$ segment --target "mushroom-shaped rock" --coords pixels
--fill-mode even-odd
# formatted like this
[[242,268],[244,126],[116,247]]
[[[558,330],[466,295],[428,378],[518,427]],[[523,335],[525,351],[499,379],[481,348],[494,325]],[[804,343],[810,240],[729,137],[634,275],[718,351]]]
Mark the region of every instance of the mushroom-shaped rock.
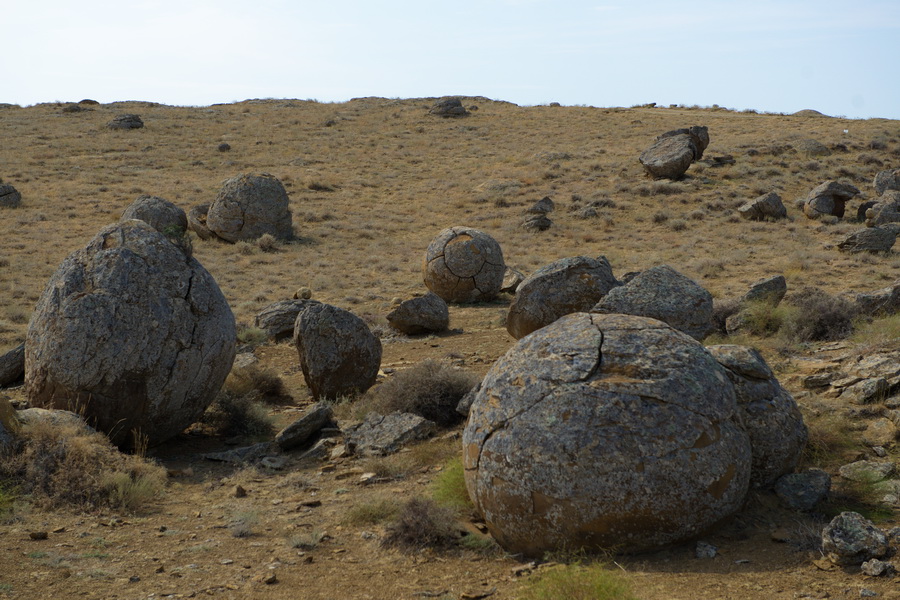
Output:
[[121,220],[138,219],[148,223],[157,230],[168,235],[181,235],[187,230],[188,221],[184,210],[169,201],[159,197],[148,195],[141,195],[130,205],[124,210]]
[[640,155],[639,160],[649,174],[657,178],[678,179],[684,174],[692,162],[700,159],[709,143],[708,129],[704,126],[694,126],[689,129],[685,128],[671,131],[661,134],[654,143]]
[[661,265],[643,271],[634,277],[624,285],[613,289],[595,305],[591,312],[600,313],[618,313],[648,317],[661,320],[675,328],[699,340],[703,339],[712,329],[713,302],[711,294],[697,283],[666,265]]
[[315,400],[331,400],[364,392],[374,384],[380,367],[382,352],[381,343],[362,319],[346,310],[327,304],[307,300],[305,305],[297,316],[293,339],[298,351],[300,364],[306,382]]
[[206,218],[206,227],[221,238],[231,242],[254,240],[267,233],[279,239],[290,239],[292,235],[292,220],[287,192],[281,182],[275,177],[269,174],[242,174],[227,180],[210,206]]
[[210,204],[201,204],[193,207],[187,213],[188,226],[190,230],[195,232],[201,240],[206,240],[214,238],[215,234],[208,229],[206,222]]
[[763,195],[752,201],[746,203],[738,209],[739,214],[744,218],[750,220],[762,221],[768,219],[778,219],[787,217],[787,212],[781,198],[777,193],[773,191]]
[[144,124],[139,115],[133,114],[123,114],[115,116],[106,126],[110,129],[136,129],[144,127]]
[[882,171],[876,174],[873,184],[877,195],[881,195],[890,190],[896,190],[900,191],[900,168]]
[[837,244],[839,250],[852,253],[863,252],[871,252],[873,253],[890,251],[894,244],[897,236],[896,230],[889,225],[883,227],[869,227],[850,233],[847,237]]
[[748,488],[751,459],[750,439],[739,424],[733,387],[719,364],[697,341],[654,319],[630,316],[574,313],[522,339],[492,366],[476,394],[462,438],[466,488],[494,537],[507,551],[536,556],[560,548],[614,548],[626,552],[649,550],[695,537],[734,513],[741,506]]
[[612,272],[609,262],[603,256],[597,259],[582,256],[559,259],[537,270],[520,284],[507,314],[506,329],[514,338],[519,339],[567,314],[588,311],[613,288],[619,284]]
[[706,348],[724,368],[735,389],[736,397],[744,428],[750,437],[752,452],[751,486],[765,488],[772,485],[780,476],[793,471],[799,462],[808,437],[808,432],[796,402],[789,392],[781,386],[774,374],[759,353],[751,348],[734,345],[719,345]]
[[447,302],[473,302],[493,299],[499,293],[506,270],[500,245],[488,234],[472,228],[457,226],[443,230],[428,246],[423,265],[423,275],[425,286]]
[[120,446],[130,446],[138,435],[151,446],[166,441],[194,422],[214,399],[231,368],[235,353],[236,334],[234,316],[213,277],[194,259],[189,257],[143,220],[127,220],[104,228],[87,246],[66,258],[48,283],[32,315],[25,341],[25,391],[33,406],[73,410]]
[[436,294],[429,292],[423,296],[410,299],[403,302],[386,316],[389,325],[400,332],[410,335],[441,332],[447,330],[449,323],[449,309],[446,302]]
[[21,202],[21,195],[13,185],[0,183],[0,208],[16,208],[20,206]]
[[846,208],[846,203],[860,193],[859,189],[849,184],[840,183],[835,181],[826,181],[809,192],[803,206],[804,214],[812,220],[827,215],[843,218]]

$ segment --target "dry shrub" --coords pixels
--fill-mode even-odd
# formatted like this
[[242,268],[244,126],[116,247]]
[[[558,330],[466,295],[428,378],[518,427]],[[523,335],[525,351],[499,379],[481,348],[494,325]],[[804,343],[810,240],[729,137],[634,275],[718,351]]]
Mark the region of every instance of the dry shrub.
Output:
[[254,400],[269,404],[283,404],[290,403],[294,400],[287,390],[282,379],[276,374],[268,370],[253,366],[237,369],[230,373],[225,383],[225,388],[234,395],[241,396],[249,396]]
[[281,247],[280,243],[272,234],[266,233],[258,238],[256,242],[257,247],[264,252],[277,252]]
[[799,343],[814,341],[831,341],[845,338],[852,334],[856,315],[853,305],[844,299],[830,295],[817,288],[805,288],[785,300],[795,309],[778,331],[790,342]]
[[263,405],[254,399],[253,394],[241,395],[224,389],[219,392],[214,401],[201,418],[201,422],[211,427],[221,435],[230,437],[235,436],[268,437],[273,433],[274,428],[272,419]]
[[98,508],[105,507],[136,511],[161,494],[165,486],[166,472],[162,467],[139,456],[122,454],[111,444],[106,436],[77,423],[54,423],[43,421],[22,426],[20,446],[14,454],[0,463],[0,479],[4,487],[13,486],[22,493],[29,495],[36,505],[47,508],[70,506],[81,508]]
[[742,304],[739,298],[720,300],[714,298],[713,308],[712,323],[715,331],[722,334],[726,334],[726,322],[729,317],[739,312]]
[[374,409],[387,413],[399,411],[417,414],[442,426],[448,426],[460,422],[463,418],[455,409],[461,399],[478,381],[477,375],[467,371],[455,369],[448,365],[428,359],[411,368],[399,372],[372,391]]
[[426,548],[445,549],[455,546],[460,537],[460,533],[453,510],[439,505],[429,499],[413,498],[404,505],[395,521],[389,524],[386,529],[386,535],[382,542],[384,546],[395,547],[410,551]]

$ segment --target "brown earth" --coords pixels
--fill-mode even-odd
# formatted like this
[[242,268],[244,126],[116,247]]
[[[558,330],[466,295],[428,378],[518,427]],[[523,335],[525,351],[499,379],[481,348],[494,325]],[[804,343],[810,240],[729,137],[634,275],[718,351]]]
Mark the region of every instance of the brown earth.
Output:
[[[61,104],[0,108],[0,177],[23,193],[23,207],[0,211],[0,352],[23,340],[28,317],[48,278],[67,254],[83,245],[140,194],[157,194],[185,208],[212,200],[222,181],[240,172],[270,172],[286,183],[300,240],[274,252],[194,239],[194,254],[219,282],[241,325],[249,326],[259,309],[308,285],[317,299],[343,306],[381,326],[394,298],[422,292],[421,259],[431,237],[450,225],[469,225],[491,233],[502,245],[507,263],[528,272],[562,256],[605,254],[617,275],[665,262],[699,282],[721,299],[739,295],[756,279],[782,272],[790,289],[815,284],[832,293],[878,289],[900,277],[898,255],[844,255],[833,246],[859,224],[809,222],[792,203],[823,180],[840,178],[864,190],[847,208],[873,197],[874,173],[900,162],[900,125],[897,121],[829,119],[678,108],[521,107],[474,97],[463,101],[479,108],[467,119],[443,119],[426,114],[432,101],[367,98],[340,104],[271,100],[191,108],[139,103],[102,105],[89,112],[63,113]],[[348,510],[380,500],[430,496],[432,481],[459,450],[458,428],[390,458],[302,462],[295,453],[284,470],[241,468],[204,460],[199,453],[227,448],[224,438],[194,428],[151,454],[172,473],[165,495],[139,514],[39,510],[25,506],[0,527],[0,594],[16,598],[142,598],[211,596],[225,598],[466,598],[513,598],[531,575],[512,572],[522,562],[501,552],[464,550],[407,554],[379,546],[385,524],[357,525],[347,522]],[[720,548],[716,559],[696,560],[692,543],[650,555],[615,557],[611,569],[622,569],[639,599],[858,598],[863,587],[885,598],[900,598],[896,579],[866,579],[855,569],[827,568],[810,544],[823,520],[785,510],[768,494],[754,494],[737,518],[702,539]],[[432,357],[481,374],[514,343],[503,326],[508,296],[491,303],[451,308],[451,333],[438,336],[385,339],[383,365],[388,374]],[[736,164],[718,167],[695,163],[679,183],[647,180],[636,158],[662,131],[697,124],[709,126],[711,141],[705,157],[731,154]],[[802,391],[795,381],[813,357],[837,355],[872,342],[858,339],[842,347],[783,348],[765,339],[741,339],[758,347],[800,402],[811,428],[822,427],[817,417],[840,406]],[[271,409],[279,425],[291,422],[310,401],[293,347],[286,343],[255,347],[263,367],[282,377],[295,403]],[[739,204],[774,189],[782,195],[791,218],[778,222],[748,223],[736,216]],[[549,232],[531,233],[519,228],[526,208],[547,194],[558,203]],[[869,453],[859,442],[840,455],[809,460],[835,474],[835,466]],[[104,126],[116,113],[140,113],[146,127],[114,132]],[[568,207],[603,199],[612,200],[597,219],[577,220]],[[802,151],[804,139],[815,139],[832,149],[831,156],[809,156]],[[240,514],[253,523],[248,536],[236,538],[229,524]],[[392,473],[376,483],[362,484],[360,475],[372,471]],[[897,508],[880,511],[880,525],[896,524]],[[23,400],[20,387],[4,391],[12,400]],[[49,532],[45,540],[29,539],[36,530]],[[314,542],[307,550],[296,548],[298,539]],[[236,498],[238,484],[248,493]]]

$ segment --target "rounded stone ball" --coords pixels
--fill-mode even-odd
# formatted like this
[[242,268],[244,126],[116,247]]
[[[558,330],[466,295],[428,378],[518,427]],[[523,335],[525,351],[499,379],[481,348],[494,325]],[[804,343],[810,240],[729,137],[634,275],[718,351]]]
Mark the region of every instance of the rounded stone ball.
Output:
[[748,490],[751,462],[750,440],[739,422],[734,389],[723,369],[699,342],[658,320],[628,315],[572,313],[522,339],[492,366],[475,397],[462,438],[466,488],[494,538],[508,551],[534,557],[562,548],[609,549],[625,552],[652,550],[700,535],[739,510]]
[[289,197],[282,183],[274,175],[264,174],[242,174],[227,180],[210,206],[206,218],[206,227],[219,237],[230,242],[255,240],[267,233],[279,239],[290,239],[293,234],[291,213],[289,207]]
[[185,211],[171,202],[160,197],[149,195],[141,195],[130,205],[124,210],[121,220],[138,219],[148,223],[158,231],[168,235],[181,235],[188,229],[188,220]]
[[437,235],[428,246],[423,264],[423,274],[424,282],[428,289],[447,302],[464,303],[490,300],[497,296],[501,288],[506,269],[501,248],[494,238],[484,232],[468,227],[456,226],[444,230]]

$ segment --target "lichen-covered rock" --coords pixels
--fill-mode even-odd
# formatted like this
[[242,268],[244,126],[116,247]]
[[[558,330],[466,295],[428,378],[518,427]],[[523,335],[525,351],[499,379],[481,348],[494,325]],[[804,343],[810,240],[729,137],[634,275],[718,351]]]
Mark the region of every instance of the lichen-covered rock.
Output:
[[558,548],[614,548],[626,552],[649,550],[698,536],[735,512],[742,504],[750,481],[751,449],[748,435],[739,424],[733,386],[721,366],[698,342],[660,321],[627,315],[574,313],[522,339],[493,365],[476,394],[463,435],[463,457],[467,489],[492,534],[507,551],[536,556]]
[[525,211],[528,214],[544,215],[551,212],[555,209],[555,204],[551,198],[546,196],[539,200]]
[[472,228],[457,226],[443,230],[428,246],[423,265],[423,275],[425,286],[446,301],[459,303],[492,300],[499,292],[506,269],[500,245],[488,234]]
[[787,292],[786,278],[782,275],[777,275],[762,279],[752,284],[749,290],[741,299],[741,304],[753,302],[761,302],[776,307],[780,304]]
[[206,221],[206,227],[220,238],[231,242],[255,240],[267,233],[278,239],[287,240],[293,236],[291,213],[289,209],[289,199],[285,188],[277,178],[269,174],[241,174],[226,181],[208,210]]
[[376,413],[370,413],[362,423],[346,432],[347,440],[346,445],[348,450],[352,453],[364,456],[377,456],[389,454],[399,451],[405,444],[432,436],[436,430],[436,424],[416,414],[398,412],[383,416]]
[[789,473],[782,476],[775,482],[774,491],[781,501],[792,509],[802,511],[811,511],[828,496],[831,488],[831,478],[828,473],[820,469],[810,469],[800,473]]
[[876,174],[873,183],[877,195],[881,195],[890,190],[896,190],[900,191],[900,168],[881,171]]
[[739,214],[744,218],[750,220],[762,221],[768,219],[777,219],[786,218],[787,212],[781,198],[776,192],[772,191],[744,204],[738,208]]
[[444,300],[432,292],[429,292],[423,296],[410,299],[403,302],[386,316],[389,325],[395,329],[408,335],[415,335],[429,333],[435,333],[445,331],[449,325],[449,308]]
[[157,230],[167,235],[181,235],[187,230],[188,223],[186,214],[182,209],[169,201],[159,197],[148,195],[141,195],[130,205],[124,210],[121,220],[138,219],[148,223]]
[[859,189],[849,184],[845,184],[834,181],[826,181],[810,191],[803,205],[804,214],[812,220],[827,215],[843,218],[846,208],[846,203],[860,193]]
[[315,300],[294,299],[275,302],[264,307],[254,318],[254,326],[264,330],[269,338],[276,341],[288,338],[293,335],[296,319],[303,308],[310,302],[319,303]]
[[767,489],[781,476],[794,470],[799,462],[808,437],[808,432],[799,409],[793,397],[779,382],[760,354],[752,348],[735,345],[719,345],[706,348],[725,370],[734,387],[743,425],[750,438],[752,453],[751,486]]
[[870,521],[858,513],[854,512],[842,512],[825,527],[822,534],[823,549],[827,558],[835,564],[844,566],[859,565],[873,558],[882,558],[888,554],[890,547],[887,536]]
[[323,403],[317,403],[305,412],[302,416],[280,431],[275,438],[275,442],[282,451],[288,451],[309,444],[321,431],[324,427],[333,426],[333,411],[330,405]]
[[124,129],[128,130],[133,129],[143,128],[144,124],[139,115],[133,114],[122,114],[115,117],[106,124],[109,129]]
[[704,126],[694,126],[689,129],[685,128],[667,132],[659,136],[655,142],[640,155],[639,159],[645,170],[654,177],[659,178],[678,179],[685,173],[692,162],[700,159],[709,143],[708,129]]
[[500,290],[500,292],[512,294],[516,293],[520,284],[524,281],[525,277],[524,273],[514,268],[507,266],[505,272]]
[[850,233],[846,238],[837,244],[839,250],[852,253],[863,252],[869,252],[874,253],[890,251],[896,241],[897,236],[896,231],[887,227],[869,227]]
[[864,219],[866,227],[875,227],[889,223],[900,223],[900,191],[896,190],[888,190],[876,202],[864,203],[869,205],[864,214]]
[[343,396],[352,396],[366,391],[375,383],[380,365],[382,353],[381,342],[371,331],[364,321],[352,313],[334,306],[313,301],[306,301],[297,317],[292,338],[298,350],[300,365],[306,382],[315,400],[333,400]]
[[0,208],[16,208],[20,206],[22,197],[20,193],[16,189],[16,188],[9,184],[0,183]]
[[858,314],[869,316],[884,316],[894,314],[900,311],[900,279],[889,286],[872,292],[865,292],[849,295],[849,299],[855,306]]
[[431,114],[447,118],[464,117],[470,114],[464,107],[460,98],[452,97],[437,99],[428,112]]
[[210,231],[206,224],[207,217],[210,205],[208,204],[201,204],[193,207],[187,213],[188,226],[190,230],[195,232],[201,240],[205,240],[212,239],[217,236],[211,231]]
[[698,284],[667,265],[661,265],[643,271],[622,286],[613,288],[590,311],[596,313],[617,313],[648,317],[660,320],[701,341],[712,329],[713,300],[711,294]]
[[506,320],[507,331],[515,338],[519,339],[532,332],[551,323],[566,314],[588,311],[619,282],[614,277],[610,264],[605,257],[595,258],[580,256],[560,259],[542,267],[525,279],[519,286],[515,297],[510,305]]
[[526,217],[526,218],[522,223],[522,228],[528,231],[537,232],[547,231],[552,225],[553,221],[543,214],[537,214]]
[[138,432],[152,446],[173,437],[197,419],[213,400],[233,365],[236,337],[234,317],[214,278],[194,259],[189,257],[143,220],[127,220],[104,228],[86,247],[69,255],[49,281],[31,317],[26,337],[25,356],[26,368],[25,391],[33,406],[75,410],[118,445],[129,446]]
[[22,343],[1,355],[0,356],[0,387],[7,386],[20,380],[24,376],[25,362],[25,353],[24,348],[25,344]]

